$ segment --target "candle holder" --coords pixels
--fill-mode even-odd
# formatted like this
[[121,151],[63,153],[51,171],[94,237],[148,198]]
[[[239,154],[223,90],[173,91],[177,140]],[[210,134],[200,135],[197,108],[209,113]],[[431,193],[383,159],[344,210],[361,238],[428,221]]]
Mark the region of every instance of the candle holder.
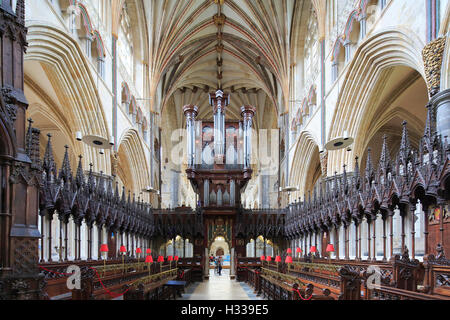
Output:
[[138,258],[138,262],[137,269],[139,272],[140,268],[140,255],[142,252],[141,248],[137,248],[136,251],[137,256]]
[[311,263],[315,263],[313,262],[314,260],[314,255],[317,251],[317,250],[316,246],[312,246],[310,249],[311,257]]
[[126,247],[122,245],[120,248],[120,253],[122,253],[122,269],[123,273],[125,273],[124,258],[126,251]]
[[329,264],[331,264],[331,253],[334,252],[335,252],[334,245],[332,244],[328,244],[326,251],[327,251],[328,255]]
[[150,255],[146,257],[145,263],[149,263],[148,264],[149,278],[151,274],[151,265],[153,262],[153,260],[152,255],[151,257]]
[[104,277],[106,270],[105,272],[106,268],[106,264],[107,254],[109,251],[107,244],[102,244],[100,248],[100,253],[103,254],[104,258],[103,260],[104,262],[104,267],[102,275],[102,277]]

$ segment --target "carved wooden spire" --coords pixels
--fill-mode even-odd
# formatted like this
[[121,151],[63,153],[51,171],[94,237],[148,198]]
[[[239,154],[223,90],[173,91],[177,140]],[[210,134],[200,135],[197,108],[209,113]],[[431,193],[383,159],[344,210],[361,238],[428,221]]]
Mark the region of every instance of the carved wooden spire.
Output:
[[89,171],[87,184],[88,186],[89,192],[92,193],[95,189],[95,179],[93,175],[93,164],[91,163],[89,164],[90,168]]
[[33,121],[30,117],[28,120],[29,124],[26,136],[26,153],[30,159],[32,163],[31,167],[34,169],[41,170],[40,149],[39,151],[40,144],[39,142],[40,130],[32,127]]
[[48,140],[46,148],[44,155],[43,164],[43,168],[47,175],[47,180],[51,180],[52,178],[56,176],[56,166],[53,154],[51,139],[52,135],[49,133],[47,134]]
[[323,200],[323,186],[322,179],[319,183],[320,186],[318,187],[320,188],[319,191],[320,202],[324,201]]
[[407,121],[404,121],[403,124],[402,138],[399,153],[400,162],[401,161],[405,164],[407,164],[410,155],[411,149],[409,138],[409,136],[407,126]]
[[107,183],[107,193],[106,191],[107,197],[108,199],[112,199],[114,195],[113,188],[113,184],[111,180],[108,180]]
[[122,205],[125,205],[126,203],[126,197],[125,186],[122,187],[122,192],[121,201]]
[[117,181],[116,181],[115,185],[115,189],[114,198],[115,199],[119,200],[120,198],[119,188],[118,184],[119,185]]
[[391,160],[387,143],[387,135],[384,135],[383,138],[383,142],[381,154],[379,164],[379,169],[384,170],[386,173],[391,167]]
[[76,175],[75,182],[78,189],[79,189],[84,186],[85,182],[85,179],[83,171],[82,162],[82,155],[79,155],[79,160]]
[[371,148],[368,148],[368,152],[367,156],[365,172],[365,177],[370,186],[372,181],[373,175],[373,165],[372,156],[372,152]]
[[72,180],[72,172],[70,164],[68,151],[69,147],[68,145],[65,145],[65,152],[63,161],[62,166],[60,170],[59,177],[58,176],[59,179],[64,181],[64,183],[65,183]]
[[425,130],[424,135],[426,138],[431,139],[432,135],[433,122],[432,119],[432,109],[430,104],[428,104],[427,107],[427,114]]
[[343,191],[346,195],[348,192],[348,180],[346,168],[347,167],[344,163],[343,168],[343,183],[342,188],[343,186]]
[[29,123],[26,136],[26,153],[31,160],[32,141],[33,136],[32,135],[32,125],[33,121],[30,117],[28,120],[27,118],[28,123]]
[[338,175],[337,171],[335,171],[333,179],[334,184],[333,189],[333,193],[335,198],[337,198],[339,193],[338,188],[339,190],[338,186],[338,182],[337,175]]
[[103,171],[100,171],[100,177],[98,177],[97,190],[99,195],[101,195],[103,197],[105,194],[105,179],[103,173]]

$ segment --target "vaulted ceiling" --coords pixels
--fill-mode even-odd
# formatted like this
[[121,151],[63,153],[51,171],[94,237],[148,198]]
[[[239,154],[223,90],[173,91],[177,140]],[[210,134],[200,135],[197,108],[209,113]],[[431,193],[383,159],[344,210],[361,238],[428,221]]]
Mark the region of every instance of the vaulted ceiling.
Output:
[[175,104],[177,109],[181,109],[184,104],[197,104],[200,108],[200,116],[205,119],[212,117],[212,109],[208,105],[208,93],[220,88],[231,93],[231,103],[227,117],[235,119],[240,117],[239,109],[245,103],[253,103],[262,113],[268,104],[272,106],[274,113],[283,112],[284,104],[288,99],[291,58],[291,38],[295,36],[295,42],[300,41],[298,33],[302,12],[311,12],[305,8],[305,2],[311,8],[311,2],[302,0],[152,0],[148,8],[150,24],[150,64],[153,94],[157,93],[161,94],[161,109],[170,104]]

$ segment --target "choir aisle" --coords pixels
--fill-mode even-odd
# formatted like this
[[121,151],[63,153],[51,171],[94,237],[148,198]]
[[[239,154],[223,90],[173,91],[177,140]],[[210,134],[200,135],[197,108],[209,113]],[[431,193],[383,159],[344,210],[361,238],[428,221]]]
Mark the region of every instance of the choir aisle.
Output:
[[213,268],[210,272],[210,279],[202,282],[198,282],[188,287],[180,300],[262,300],[254,294],[254,290],[245,283],[230,279],[228,269],[224,269],[221,276],[214,274]]

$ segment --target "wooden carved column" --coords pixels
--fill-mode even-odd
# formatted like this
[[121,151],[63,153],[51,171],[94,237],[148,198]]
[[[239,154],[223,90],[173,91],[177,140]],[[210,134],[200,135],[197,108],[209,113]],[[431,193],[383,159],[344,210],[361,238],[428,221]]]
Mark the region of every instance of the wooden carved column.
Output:
[[373,243],[372,248],[373,246],[373,254],[372,261],[376,261],[377,260],[376,258],[377,254],[376,249],[376,222],[378,217],[377,213],[375,213],[374,218],[372,222],[373,226],[373,236],[372,234]]
[[98,259],[96,260],[100,260],[101,258],[101,254],[100,249],[103,242],[103,236],[102,227],[99,223],[97,226],[98,230]]
[[[0,206],[0,289],[0,299],[42,299],[43,276],[39,275],[38,263],[39,259],[38,244],[41,237],[38,226],[39,180],[40,168],[32,160],[30,151],[35,148],[35,144],[39,145],[39,140],[28,139],[26,112],[28,105],[24,92],[24,75],[23,71],[24,55],[27,45],[26,39],[27,29],[25,25],[25,0],[2,0],[0,5],[0,145],[1,195]],[[12,7],[15,1],[16,7]]]
[[76,260],[81,260],[81,233],[82,221],[79,221],[79,224],[77,224],[78,235],[77,239],[78,237],[78,249],[77,256]]
[[349,234],[349,224],[348,226],[347,223],[344,225],[345,245],[345,260],[349,260],[350,243]]
[[63,223],[64,217],[61,215],[60,214],[58,218],[59,222],[59,246],[58,250],[59,258],[59,262],[62,262],[63,260],[63,227],[64,221]]
[[394,232],[393,223],[395,211],[390,209],[388,211],[390,231],[390,259],[394,258],[393,257],[394,236]]
[[264,244],[263,249],[263,254],[265,258],[267,256],[266,251],[266,242],[267,240],[265,236],[263,237],[264,241],[263,246]]
[[52,262],[52,226],[53,214],[50,214],[48,217],[48,240],[48,262]]
[[439,243],[443,244],[445,249],[445,244],[446,242],[444,236],[444,216],[445,204],[445,200],[440,198],[438,198],[438,204],[440,208],[440,215],[439,219],[440,223],[439,232]]
[[340,245],[339,234],[339,226],[335,228],[335,244],[336,256],[336,260],[338,260],[340,256],[340,248],[339,243]]
[[68,220],[67,218],[64,222],[64,248],[65,246],[64,255],[64,261],[68,261],[68,248]]
[[362,259],[362,226],[362,222],[359,222],[358,225],[358,230],[357,234],[358,240],[358,250],[357,259],[360,260]]
[[405,214],[403,210],[400,212],[401,218],[401,252],[403,252],[405,251],[406,241],[405,224]]
[[44,246],[45,248],[44,237],[45,219],[45,215],[41,215],[41,232],[42,230],[41,239],[41,256],[40,261],[41,263],[45,261],[45,253]]
[[129,236],[129,232],[124,233],[126,234],[126,248],[129,252],[130,251]]
[[367,241],[368,257],[368,261],[370,261],[372,257],[371,250],[371,226],[372,222],[370,217],[368,215],[367,220],[367,237],[368,243]]
[[386,215],[388,214],[384,214],[382,215],[383,227],[383,261],[386,261],[387,259],[387,238],[386,227],[387,221],[386,221],[388,216]]
[[88,259],[89,261],[92,260],[92,256],[93,238],[93,229],[92,224],[89,224],[88,227]]
[[427,205],[428,206],[423,205],[423,208],[422,208],[424,216],[424,244],[425,250],[424,254],[426,255],[430,253],[429,251],[428,253],[429,239],[429,219],[428,221],[429,213],[429,206]]
[[75,220],[74,222],[74,240],[75,244],[74,253],[74,259],[77,260],[78,260],[78,248],[79,244],[78,239],[78,224]]
[[411,247],[412,259],[415,259],[415,218],[416,205],[411,203],[409,206],[410,211],[411,215]]

